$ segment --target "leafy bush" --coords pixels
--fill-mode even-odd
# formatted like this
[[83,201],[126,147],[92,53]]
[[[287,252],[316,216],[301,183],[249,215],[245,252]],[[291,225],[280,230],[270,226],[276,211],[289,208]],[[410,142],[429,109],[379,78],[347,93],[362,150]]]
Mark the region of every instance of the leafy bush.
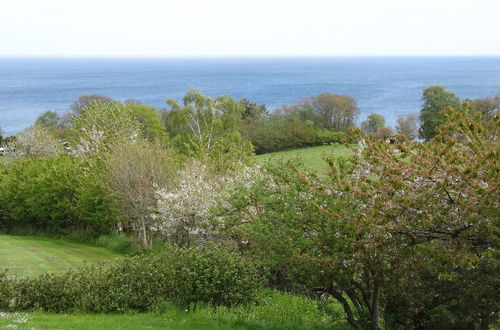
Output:
[[0,224],[4,227],[28,227],[40,231],[50,231],[59,233],[75,229],[100,233],[110,232],[117,220],[118,216],[112,202],[99,181],[94,176],[89,175],[87,166],[83,161],[72,157],[62,156],[57,158],[37,159],[23,159],[13,163],[3,169],[0,173]]
[[254,300],[259,285],[260,279],[255,268],[251,264],[235,254],[218,247],[184,249],[171,247],[161,254],[143,254],[127,258],[123,263],[107,267],[99,266],[82,267],[77,271],[70,271],[62,275],[46,274],[36,278],[7,279],[5,274],[0,274],[0,308],[14,310],[27,310],[39,308],[45,311],[61,313],[74,312],[122,312],[128,310],[146,311],[153,310],[156,305],[164,301],[170,301],[181,307],[186,308],[200,303],[213,306],[225,305],[230,306]]

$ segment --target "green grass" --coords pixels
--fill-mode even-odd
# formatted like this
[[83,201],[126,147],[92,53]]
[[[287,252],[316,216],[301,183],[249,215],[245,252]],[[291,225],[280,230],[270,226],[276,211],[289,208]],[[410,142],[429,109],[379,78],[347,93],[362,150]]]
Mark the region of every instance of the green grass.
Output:
[[0,234],[0,268],[3,269],[7,268],[9,276],[36,276],[46,272],[60,273],[72,268],[80,266],[88,263],[112,262],[121,259],[122,255],[113,252],[108,249],[51,238],[31,236],[21,236]]
[[231,308],[221,307],[215,309],[207,307],[199,307],[191,311],[183,310],[168,304],[159,307],[155,313],[129,314],[52,314],[39,312],[23,313],[8,313],[0,314],[0,328],[9,325],[16,325],[18,329],[159,329],[288,329],[335,329],[350,329],[344,320],[339,320],[338,311],[341,307],[337,304],[330,304],[329,312],[319,308],[315,302],[304,297],[268,290],[264,290],[259,304],[235,307]]
[[258,162],[264,162],[270,159],[276,159],[286,161],[293,159],[299,159],[302,163],[304,170],[315,172],[322,175],[326,175],[328,168],[324,159],[331,156],[338,157],[342,156],[347,157],[352,155],[352,151],[344,145],[338,144],[334,145],[320,146],[297,149],[273,153],[258,155],[256,157]]

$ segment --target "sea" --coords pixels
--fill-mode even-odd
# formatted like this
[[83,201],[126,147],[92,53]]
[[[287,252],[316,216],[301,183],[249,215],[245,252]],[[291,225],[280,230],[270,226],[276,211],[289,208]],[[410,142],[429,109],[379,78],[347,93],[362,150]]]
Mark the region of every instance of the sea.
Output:
[[181,100],[188,87],[194,87],[206,95],[213,96],[225,94],[267,105],[270,110],[324,92],[348,95],[356,99],[360,112],[359,122],[372,112],[385,116],[388,126],[393,126],[397,116],[413,113],[418,115],[421,104],[422,90],[429,85],[443,85],[462,99],[484,97],[491,95],[500,88],[500,57],[354,57],[248,58],[244,57],[232,58],[7,58],[0,58],[0,126],[5,136],[12,135],[32,124],[41,113],[50,109],[61,113],[69,111],[71,103],[81,95],[99,93],[117,100],[135,99],[163,110],[169,97]]

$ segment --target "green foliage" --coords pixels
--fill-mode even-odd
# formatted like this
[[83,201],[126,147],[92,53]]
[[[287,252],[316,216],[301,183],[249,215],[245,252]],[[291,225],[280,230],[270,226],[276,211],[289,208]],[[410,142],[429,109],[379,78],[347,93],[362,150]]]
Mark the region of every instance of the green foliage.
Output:
[[[347,320],[352,326],[380,328],[383,317],[391,328],[421,328],[429,325],[445,328],[460,324],[475,324],[493,321],[500,309],[498,302],[498,200],[498,135],[470,117],[465,112],[445,111],[442,115],[445,123],[437,129],[438,135],[428,143],[403,142],[390,145],[371,136],[363,153],[347,160],[331,159],[330,179],[323,179],[277,164],[269,164],[266,169],[273,176],[240,191],[229,201],[232,206],[225,215],[225,225],[230,236],[247,243],[241,247],[262,261],[274,285],[314,292],[325,292],[337,299],[343,306]],[[398,315],[407,323],[396,321]]]
[[110,198],[102,188],[101,183],[98,179],[89,174],[87,165],[79,159],[65,156],[55,158],[41,159],[25,159],[17,161],[2,169],[0,176],[0,217],[2,226],[11,227],[31,227],[37,230],[43,230],[57,232],[63,232],[74,229],[84,230],[96,233],[106,233],[113,229],[117,219],[117,212]]
[[127,106],[130,110],[132,118],[139,123],[142,131],[142,136],[150,141],[155,142],[166,143],[168,140],[168,135],[164,127],[161,122],[161,117],[158,111],[154,108],[146,105],[140,104],[128,104]]
[[436,127],[443,123],[443,119],[441,115],[441,111],[449,107],[459,110],[461,106],[460,100],[454,93],[446,91],[443,86],[431,86],[424,89],[422,99],[423,102],[420,115],[421,126],[420,129],[420,137],[426,140],[430,140],[436,133],[435,131]]
[[152,215],[156,207],[157,200],[156,193],[160,187],[171,187],[177,168],[177,163],[175,155],[171,150],[164,149],[159,143],[154,144],[137,137],[134,141],[126,140],[119,140],[108,146],[109,151],[101,157],[103,168],[97,172],[102,181],[107,183],[109,194],[119,203],[122,215],[121,227],[124,232],[130,235],[134,234],[138,236],[145,246],[151,245],[150,228],[154,227]]
[[241,137],[239,131],[242,115],[245,110],[244,104],[224,95],[213,98],[204,95],[194,89],[190,89],[184,97],[182,107],[177,101],[170,99],[167,102],[172,108],[163,115],[163,121],[172,138],[172,144],[177,150],[185,155],[199,159],[208,164],[214,163],[216,167],[231,166],[226,163],[230,159],[237,161],[244,161],[253,151],[252,145]]
[[312,111],[314,120],[316,127],[329,129],[335,131],[347,131],[349,128],[354,126],[356,119],[359,114],[359,110],[355,100],[350,96],[327,93],[322,93],[302,101],[302,111]]
[[57,112],[48,110],[40,115],[35,122],[35,124],[43,127],[53,134],[57,134],[57,133],[59,129],[60,116]]
[[214,306],[230,306],[253,301],[260,284],[260,280],[254,267],[237,255],[220,248],[212,247],[186,249],[172,248],[160,255],[146,254],[127,258],[123,263],[106,267],[100,266],[88,266],[59,275],[45,274],[35,278],[6,279],[4,274],[0,274],[0,283],[2,290],[0,305],[7,310],[30,310],[36,308],[46,311],[59,313],[78,312],[123,312],[128,310],[151,311],[159,302],[170,301],[185,308],[199,303]]
[[244,98],[240,100],[240,104],[244,107],[244,109],[241,116],[243,120],[253,120],[263,115],[268,114],[268,110],[265,104],[257,104],[248,100]]
[[376,133],[379,128],[381,128],[385,127],[385,119],[382,115],[375,113],[371,113],[367,118],[367,120],[362,122],[361,127],[361,128],[365,134]]
[[76,155],[94,155],[101,152],[106,152],[111,144],[117,141],[134,140],[140,133],[140,124],[133,118],[131,109],[126,105],[115,103],[103,103],[93,102],[88,107],[83,108],[79,116],[73,118],[73,123],[68,131],[68,135],[70,140],[73,144],[74,151]]
[[102,235],[98,237],[95,241],[95,245],[103,247],[117,253],[126,254],[132,252],[133,240],[132,238],[122,234],[112,234],[108,235]]
[[264,116],[257,120],[251,122],[247,122],[242,125],[242,135],[253,144],[256,153],[260,154],[310,146],[337,143],[346,143],[349,139],[349,133],[345,132],[336,132],[326,129],[321,129],[315,128],[306,121],[302,121],[299,117],[290,115],[288,116],[274,115],[272,116]]

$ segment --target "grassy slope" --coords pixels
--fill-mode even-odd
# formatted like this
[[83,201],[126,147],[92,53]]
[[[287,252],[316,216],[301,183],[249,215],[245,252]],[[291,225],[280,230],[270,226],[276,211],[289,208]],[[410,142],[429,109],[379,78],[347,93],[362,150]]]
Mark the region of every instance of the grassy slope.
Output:
[[327,165],[324,160],[326,157],[333,156],[337,157],[342,156],[348,156],[352,154],[351,150],[344,145],[336,144],[334,145],[330,145],[296,149],[280,152],[258,155],[256,157],[259,162],[264,162],[271,158],[285,161],[293,159],[300,159],[305,170],[312,171],[322,174],[327,174]]
[[16,276],[35,276],[47,272],[62,272],[74,267],[89,263],[110,262],[123,257],[104,248],[97,247],[65,241],[47,238],[30,236],[16,236],[0,234],[0,269],[9,268],[8,274]]

